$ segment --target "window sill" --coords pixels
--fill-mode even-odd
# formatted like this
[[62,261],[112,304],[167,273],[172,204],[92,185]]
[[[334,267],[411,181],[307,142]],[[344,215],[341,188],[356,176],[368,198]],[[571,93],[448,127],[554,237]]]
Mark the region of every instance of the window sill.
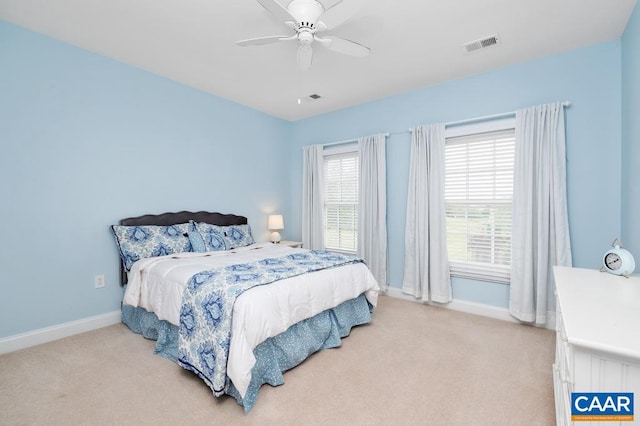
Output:
[[450,262],[450,274],[452,277],[456,277],[480,281],[498,283],[508,285],[510,284],[510,272],[509,268],[493,268],[482,265],[478,265],[463,263]]
[[352,251],[340,249],[330,248],[325,248],[325,250],[332,252],[340,253],[343,254],[356,256],[357,254],[357,252],[356,251]]

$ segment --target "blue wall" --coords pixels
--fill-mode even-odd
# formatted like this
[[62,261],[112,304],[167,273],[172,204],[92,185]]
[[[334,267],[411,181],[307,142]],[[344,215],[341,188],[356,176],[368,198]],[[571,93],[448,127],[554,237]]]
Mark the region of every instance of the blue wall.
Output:
[[[569,202],[574,264],[581,267],[599,268],[601,255],[614,237],[621,235],[628,248],[640,249],[640,193],[628,182],[640,182],[640,170],[633,166],[640,158],[640,124],[631,120],[640,114],[638,47],[640,18],[637,6],[623,39],[533,61],[465,79],[448,82],[298,122],[290,123],[0,21],[0,200],[0,267],[3,273],[0,283],[0,338],[120,309],[122,290],[117,283],[118,257],[108,226],[123,217],[184,209],[232,212],[248,216],[258,240],[267,239],[266,214],[275,211],[285,214],[287,239],[300,239],[302,146],[348,139],[380,132],[389,132],[387,159],[390,285],[400,289],[403,274],[405,212],[409,157],[409,128],[417,124],[452,121],[506,112],[541,103],[569,100],[573,105],[566,110]],[[508,285],[454,279],[454,298],[506,308],[508,301]],[[107,287],[99,291],[93,288],[93,275],[106,273]]]
[[[0,272],[0,338],[120,309],[122,291],[117,282],[118,262],[116,247],[108,226],[124,217],[184,209],[217,211],[247,215],[257,239],[267,240],[267,213],[277,211],[289,218],[291,201],[286,190],[290,177],[286,165],[272,167],[288,158],[290,123],[103,57],[0,21]],[[106,273],[107,288],[95,290],[94,275]]]
[[622,236],[625,247],[635,254],[636,262],[636,270],[640,270],[640,170],[638,166],[640,162],[640,53],[640,5],[636,5],[635,9],[623,35],[622,44],[622,156]]
[[[615,237],[621,234],[621,181],[621,93],[620,40],[540,59],[473,77],[452,81],[294,123],[292,132],[293,144],[291,162],[293,166],[292,191],[292,218],[300,218],[300,211],[302,146],[348,139],[380,132],[391,132],[387,146],[388,221],[390,286],[401,288],[404,263],[404,235],[410,142],[409,128],[417,124],[453,121],[507,112],[534,105],[556,101],[571,101],[571,107],[566,109],[568,172],[568,198],[574,266],[599,268],[601,255]],[[453,279],[453,291],[455,299],[506,307],[508,303],[508,285]]]

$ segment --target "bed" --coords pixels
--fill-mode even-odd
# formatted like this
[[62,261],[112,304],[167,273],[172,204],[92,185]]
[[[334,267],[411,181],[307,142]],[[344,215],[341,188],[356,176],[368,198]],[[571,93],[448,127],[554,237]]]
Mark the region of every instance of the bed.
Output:
[[124,219],[112,227],[121,258],[121,283],[126,286],[122,307],[122,321],[133,331],[156,341],[155,352],[199,376],[211,389],[215,396],[230,395],[248,412],[254,405],[262,384],[277,386],[284,383],[283,373],[299,364],[311,354],[323,349],[338,347],[354,326],[369,323],[377,301],[378,285],[365,264],[355,257],[319,250],[309,250],[277,244],[255,242],[246,217],[230,214],[184,211],[157,215],[148,215]]

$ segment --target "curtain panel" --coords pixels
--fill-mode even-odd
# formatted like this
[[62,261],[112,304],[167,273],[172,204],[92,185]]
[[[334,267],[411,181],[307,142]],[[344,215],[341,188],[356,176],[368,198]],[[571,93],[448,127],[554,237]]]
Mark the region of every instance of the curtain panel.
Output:
[[366,263],[379,284],[382,291],[386,291],[388,287],[387,246],[386,201],[386,137],[383,133],[358,139],[358,153],[360,168],[358,198],[358,223],[357,232],[358,236],[357,253]]
[[324,249],[324,202],[323,190],[324,192],[323,176],[324,162],[322,144],[303,147],[303,174],[302,197],[302,239],[303,247],[310,249]]
[[555,288],[553,265],[572,266],[566,190],[566,147],[563,103],[557,102],[516,111],[516,140],[514,174],[511,277],[509,312],[522,321],[540,324],[546,323],[548,304]]
[[418,126],[412,131],[405,237],[405,261],[402,291],[424,301],[446,303],[452,301],[452,292],[447,252],[447,243],[444,192],[445,162],[445,124],[433,124],[426,126]]

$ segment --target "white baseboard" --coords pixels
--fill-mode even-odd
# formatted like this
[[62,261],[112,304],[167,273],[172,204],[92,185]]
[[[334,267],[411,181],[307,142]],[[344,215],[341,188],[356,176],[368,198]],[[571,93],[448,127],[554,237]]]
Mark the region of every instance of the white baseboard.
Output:
[[[0,339],[0,355],[60,339],[74,335],[121,323],[121,311],[112,312],[41,329]],[[507,309],[493,306],[460,300],[454,300],[447,304],[428,302],[429,305],[441,307],[515,323],[521,323],[517,319],[510,315]],[[404,293],[398,288],[389,287],[383,295],[399,299],[420,303],[424,302]],[[555,312],[549,311],[546,328],[555,330]]]
[[[445,304],[433,302],[424,302],[410,295],[403,293],[401,289],[397,288],[389,287],[387,291],[383,294],[389,297],[405,300],[420,303],[425,303],[432,306],[441,307],[458,311],[492,318],[515,323],[523,323],[510,314],[508,309],[494,306],[461,300],[453,300],[452,302]],[[544,327],[555,331],[555,312],[547,312],[547,322]]]
[[0,355],[60,339],[85,332],[94,330],[116,324],[121,322],[121,310],[82,319],[25,333],[15,335],[0,339]]

